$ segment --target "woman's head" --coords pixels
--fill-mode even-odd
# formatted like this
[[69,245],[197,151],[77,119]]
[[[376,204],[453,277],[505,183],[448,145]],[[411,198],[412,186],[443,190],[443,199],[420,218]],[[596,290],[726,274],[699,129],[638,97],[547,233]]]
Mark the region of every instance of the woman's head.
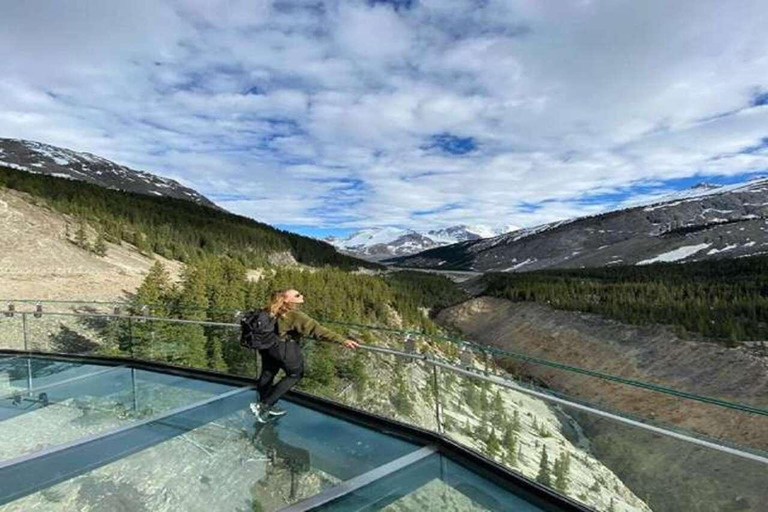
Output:
[[294,289],[288,289],[275,291],[271,294],[268,306],[267,308],[271,316],[275,317],[280,316],[293,309],[304,302],[304,298],[301,293]]

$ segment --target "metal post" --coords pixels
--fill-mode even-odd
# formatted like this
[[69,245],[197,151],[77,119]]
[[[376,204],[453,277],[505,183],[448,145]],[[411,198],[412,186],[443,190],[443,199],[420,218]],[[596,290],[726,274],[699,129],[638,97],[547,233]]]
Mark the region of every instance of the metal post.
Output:
[[407,334],[404,343],[404,351],[407,353],[415,353],[416,351],[416,346],[415,339],[409,334],[411,333]]
[[440,434],[444,433],[444,429],[442,424],[441,413],[441,409],[439,389],[438,367],[432,364],[433,372],[433,380],[435,399],[435,415],[437,428],[437,432]]
[[138,404],[137,399],[138,401],[135,374],[135,369],[131,367],[132,394],[133,392],[133,409],[135,414],[138,410]]
[[22,316],[23,333],[24,349],[25,351],[29,351],[28,330],[27,313],[23,311]]
[[27,372],[28,370],[27,379],[28,391],[31,395],[33,385],[32,376],[32,371],[31,358],[27,357]]
[[131,358],[131,359],[135,359],[134,346],[133,328],[132,323],[132,319],[128,317],[128,329],[129,343],[129,347]]

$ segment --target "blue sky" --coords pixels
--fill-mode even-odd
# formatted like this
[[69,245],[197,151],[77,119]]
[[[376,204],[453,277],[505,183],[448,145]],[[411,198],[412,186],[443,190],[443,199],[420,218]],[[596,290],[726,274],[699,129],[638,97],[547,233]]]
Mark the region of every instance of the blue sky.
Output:
[[179,180],[232,211],[287,229],[315,236],[342,235],[363,227],[438,228],[457,224],[529,226],[632,204],[704,181],[727,184],[768,170],[768,5],[759,0],[730,3],[712,0],[645,1],[555,0],[140,0],[103,2],[6,2],[0,20],[0,136],[31,139],[95,153],[125,164]]

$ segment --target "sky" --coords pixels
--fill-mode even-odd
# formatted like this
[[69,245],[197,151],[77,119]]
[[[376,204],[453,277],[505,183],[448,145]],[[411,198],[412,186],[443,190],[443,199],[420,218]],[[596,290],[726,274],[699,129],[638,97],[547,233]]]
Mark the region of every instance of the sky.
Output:
[[768,171],[768,4],[763,0],[605,0],[380,0],[298,1],[236,0],[28,1],[0,0],[0,137],[24,138],[94,153],[126,165],[179,180],[228,210],[311,236],[341,235],[359,228],[393,226],[423,230],[462,224],[529,226],[604,211],[701,182],[730,183]]

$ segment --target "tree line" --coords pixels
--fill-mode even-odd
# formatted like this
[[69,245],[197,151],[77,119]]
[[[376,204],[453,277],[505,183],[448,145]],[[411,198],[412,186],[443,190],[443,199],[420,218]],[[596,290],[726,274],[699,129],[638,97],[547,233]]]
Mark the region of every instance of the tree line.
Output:
[[757,256],[748,258],[716,260],[680,264],[668,263],[640,266],[622,266],[582,269],[548,270],[511,274],[493,273],[486,276],[486,294],[515,301],[529,301],[547,304],[555,308],[595,313],[631,324],[665,324],[673,327],[680,336],[722,342],[731,345],[738,341],[768,339],[768,257]]
[[99,234],[93,248],[94,252],[100,253],[103,241],[131,243],[145,254],[156,253],[167,258],[187,262],[202,256],[225,254],[251,267],[268,265],[268,255],[278,252],[290,252],[299,263],[316,266],[329,265],[349,269],[362,267],[377,268],[381,266],[338,253],[330,244],[277,229],[251,219],[181,199],[152,196],[104,188],[90,183],[31,173],[0,166],[0,186],[27,193],[42,200],[52,209],[75,218],[79,226],[77,231],[82,236],[75,243],[85,244],[83,226],[87,224]]

